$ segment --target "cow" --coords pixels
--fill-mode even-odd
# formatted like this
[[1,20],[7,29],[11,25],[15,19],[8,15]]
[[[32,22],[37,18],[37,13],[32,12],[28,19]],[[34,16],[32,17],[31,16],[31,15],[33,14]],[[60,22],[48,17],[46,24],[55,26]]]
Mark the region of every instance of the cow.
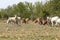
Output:
[[53,24],[57,22],[55,21],[60,17],[57,16],[53,16],[55,17],[47,17],[47,20],[50,20],[53,27],[55,25]]
[[22,23],[26,23],[24,24],[29,23],[27,22],[31,19],[27,18],[22,18]]
[[17,25],[19,20],[20,22],[21,18],[22,17],[17,17],[16,15],[13,17],[9,17],[7,21],[7,23],[9,23],[13,22],[15,24],[16,23]]
[[35,23],[42,24],[42,18],[40,17],[39,19],[39,17],[35,19],[34,22]]

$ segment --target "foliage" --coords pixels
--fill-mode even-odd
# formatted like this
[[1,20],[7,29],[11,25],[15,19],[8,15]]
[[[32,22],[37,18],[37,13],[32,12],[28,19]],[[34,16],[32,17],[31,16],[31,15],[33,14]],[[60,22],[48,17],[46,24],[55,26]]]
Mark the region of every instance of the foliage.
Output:
[[27,17],[32,19],[37,17],[41,17],[52,16],[56,16],[54,15],[60,16],[60,0],[51,0],[47,2],[43,5],[43,4],[39,2],[35,2],[35,4],[34,4],[27,2],[23,2],[25,3],[21,2],[16,5],[17,4],[13,4],[13,6],[10,6],[10,5],[5,9],[0,9],[0,18],[7,18],[11,16],[17,15],[23,18],[23,17],[26,18],[27,18]]

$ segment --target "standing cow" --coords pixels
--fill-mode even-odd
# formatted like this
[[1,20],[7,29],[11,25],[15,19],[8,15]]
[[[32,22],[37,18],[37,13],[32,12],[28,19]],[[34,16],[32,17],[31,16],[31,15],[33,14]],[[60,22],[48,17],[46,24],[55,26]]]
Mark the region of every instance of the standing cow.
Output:
[[24,24],[28,23],[29,19],[30,18],[22,18],[22,23],[26,23]]
[[42,24],[42,18],[39,18],[39,17],[35,19],[34,22],[35,23]]
[[17,17],[17,15],[13,16],[15,17],[9,17],[7,21],[7,23],[9,23],[13,22],[15,25],[15,23],[18,24],[18,22],[21,18],[22,17]]
[[51,22],[52,26],[53,26],[55,22],[56,25],[56,20],[60,17],[57,16],[53,16],[55,17],[47,17],[47,20],[48,18]]

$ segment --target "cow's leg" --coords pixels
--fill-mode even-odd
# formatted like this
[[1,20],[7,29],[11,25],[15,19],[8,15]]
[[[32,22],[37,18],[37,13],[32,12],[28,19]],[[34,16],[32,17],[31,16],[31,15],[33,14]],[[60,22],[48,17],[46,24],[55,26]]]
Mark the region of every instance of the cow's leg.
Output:
[[18,20],[16,20],[16,24],[18,24]]
[[55,25],[57,26],[58,24],[56,21]]
[[57,25],[57,22],[54,24]]
[[18,24],[18,18],[16,16],[15,21],[16,19],[16,24]]
[[51,21],[52,25],[53,28],[53,21]]
[[7,25],[10,21],[11,20],[7,20]]

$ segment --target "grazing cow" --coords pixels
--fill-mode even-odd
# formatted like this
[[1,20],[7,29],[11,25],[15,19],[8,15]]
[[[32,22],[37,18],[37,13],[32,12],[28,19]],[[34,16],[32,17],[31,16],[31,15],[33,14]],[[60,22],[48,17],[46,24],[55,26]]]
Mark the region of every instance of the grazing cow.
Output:
[[9,17],[7,21],[7,23],[14,22],[16,21],[15,18],[16,17]]
[[42,24],[42,18],[36,18],[34,21],[34,23]]
[[45,18],[45,21],[43,18],[42,23],[43,25],[48,24],[48,22]]
[[47,17],[47,19],[49,19],[51,21],[52,25],[53,26],[56,21],[59,17],[57,16],[53,16],[55,17]]
[[27,24],[30,19],[28,18],[27,18],[25,20]]
[[22,21],[22,23],[26,23],[24,24],[28,23],[29,19],[30,18],[23,18]]
[[17,17],[15,14],[15,17],[9,17],[7,21],[7,23],[13,22],[14,23],[18,24],[18,22],[21,18],[22,17]]
[[25,23],[26,24],[25,18],[22,18],[22,23]]

